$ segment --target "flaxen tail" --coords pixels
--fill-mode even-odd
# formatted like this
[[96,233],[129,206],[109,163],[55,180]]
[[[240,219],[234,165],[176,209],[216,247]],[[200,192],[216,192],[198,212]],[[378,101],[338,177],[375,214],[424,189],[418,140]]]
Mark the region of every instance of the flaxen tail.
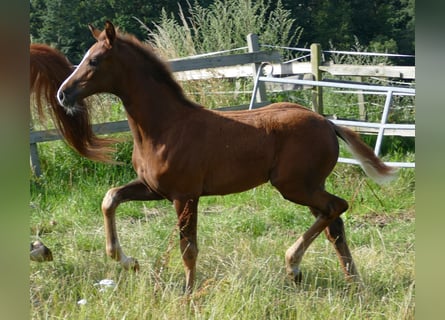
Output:
[[372,179],[378,183],[381,184],[391,181],[395,177],[397,170],[393,167],[388,166],[374,154],[373,150],[361,140],[359,135],[355,132],[345,127],[338,126],[332,123],[337,136],[344,140],[348,149],[356,160],[358,160],[365,173]]

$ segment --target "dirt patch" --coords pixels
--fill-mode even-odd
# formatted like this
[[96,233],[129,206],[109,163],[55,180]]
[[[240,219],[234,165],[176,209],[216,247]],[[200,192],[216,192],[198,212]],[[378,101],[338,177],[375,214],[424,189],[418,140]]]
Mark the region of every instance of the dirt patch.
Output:
[[360,227],[375,226],[382,228],[388,225],[397,221],[410,222],[415,220],[415,210],[409,210],[397,213],[392,213],[390,214],[386,213],[370,212],[365,214],[354,216],[353,221],[354,226],[360,228]]

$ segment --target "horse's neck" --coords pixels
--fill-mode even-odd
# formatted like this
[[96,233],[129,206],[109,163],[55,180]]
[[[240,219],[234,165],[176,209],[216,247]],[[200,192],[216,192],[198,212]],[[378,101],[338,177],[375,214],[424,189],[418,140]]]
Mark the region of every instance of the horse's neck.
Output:
[[144,86],[130,95],[121,98],[124,104],[132,133],[136,143],[148,140],[155,142],[164,134],[176,127],[191,113],[198,110],[187,106],[187,101],[169,91],[170,88],[159,84]]
[[197,108],[190,107],[191,103],[185,98],[180,88],[175,86],[167,76],[163,79],[157,79],[153,77],[154,70],[144,70],[150,64],[138,63],[129,63],[125,59],[124,71],[115,83],[115,87],[120,89],[113,93],[119,96],[124,104],[132,131],[135,136],[135,140],[139,136],[147,138],[154,138],[161,133],[166,131],[177,124],[182,119],[186,118],[189,113]]

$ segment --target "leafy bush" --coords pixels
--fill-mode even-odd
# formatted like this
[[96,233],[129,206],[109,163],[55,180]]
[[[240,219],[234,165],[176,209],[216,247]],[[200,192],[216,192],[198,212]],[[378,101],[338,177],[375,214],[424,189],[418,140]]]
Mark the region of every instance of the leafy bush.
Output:
[[207,9],[198,3],[188,4],[188,15],[184,14],[183,9],[180,8],[180,23],[163,9],[160,23],[152,30],[144,25],[148,32],[149,42],[161,52],[165,58],[174,58],[198,54],[245,47],[247,34],[252,33],[258,34],[261,43],[280,46],[286,46],[290,43],[297,43],[303,31],[301,27],[294,27],[295,19],[291,18],[291,12],[283,7],[282,2],[278,1],[275,9],[270,10],[270,3],[263,0],[255,1],[215,0]]

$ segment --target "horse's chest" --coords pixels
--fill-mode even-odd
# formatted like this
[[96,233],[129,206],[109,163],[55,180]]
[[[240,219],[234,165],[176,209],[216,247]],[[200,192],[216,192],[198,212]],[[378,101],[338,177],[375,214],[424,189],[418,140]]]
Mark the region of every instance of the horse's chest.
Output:
[[160,151],[156,152],[144,153],[138,151],[133,154],[133,165],[139,179],[141,180],[154,191],[170,199],[174,198],[177,194],[192,194],[199,193],[202,188],[199,176],[200,170],[194,165],[192,170],[187,156],[179,157],[175,154]]

